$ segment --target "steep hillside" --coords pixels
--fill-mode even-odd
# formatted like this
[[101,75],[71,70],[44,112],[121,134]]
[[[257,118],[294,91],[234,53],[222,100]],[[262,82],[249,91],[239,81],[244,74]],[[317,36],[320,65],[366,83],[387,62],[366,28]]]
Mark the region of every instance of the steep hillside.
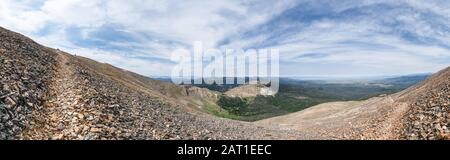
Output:
[[54,69],[57,63],[55,60],[56,55],[48,48],[43,47],[33,42],[33,41],[18,34],[10,32],[0,28],[0,103],[0,139],[7,139],[12,138],[17,134],[21,132],[24,126],[31,125],[29,120],[33,117],[32,112],[36,110],[40,110],[44,107],[42,101],[46,98],[46,94],[49,90],[48,85],[54,74]]
[[[124,85],[132,90],[141,91],[153,96],[153,98],[166,101],[167,103],[171,103],[172,106],[182,105],[188,107],[180,107],[188,112],[194,113],[203,112],[205,111],[201,108],[198,106],[204,106],[204,103],[215,103],[217,97],[217,93],[204,89],[196,87],[188,86],[180,86],[174,85],[170,83],[156,80],[128,71],[118,68],[108,64],[103,63],[99,63],[93,60],[87,58],[81,57],[75,57],[72,59],[80,63],[77,65],[85,67],[89,69],[100,76],[107,78],[122,85]],[[198,101],[199,97],[203,100],[202,102]],[[70,56],[68,53],[66,56]]]
[[196,99],[208,97],[210,98],[214,95],[197,88],[177,86],[149,79],[130,72],[84,58],[70,55],[61,51],[44,47],[19,34],[0,28],[1,89],[0,94],[0,139],[281,139],[286,139],[309,136],[299,132],[281,132],[268,128],[255,126],[249,123],[234,121],[212,117],[196,110]]
[[409,90],[404,96],[404,98],[410,101],[411,108],[403,118],[403,123],[402,138],[411,139],[450,139],[450,129],[449,131],[450,123],[450,68],[448,68],[431,77],[420,85]]

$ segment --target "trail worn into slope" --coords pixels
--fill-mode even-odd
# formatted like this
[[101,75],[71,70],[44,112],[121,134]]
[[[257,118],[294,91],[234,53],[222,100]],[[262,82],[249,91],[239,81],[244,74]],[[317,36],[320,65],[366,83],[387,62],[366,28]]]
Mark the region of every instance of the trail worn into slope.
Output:
[[49,84],[49,93],[48,91],[49,98],[45,102],[42,110],[36,110],[33,112],[34,118],[31,120],[34,125],[30,125],[18,136],[22,139],[94,139],[99,137],[96,135],[98,129],[93,125],[85,125],[89,122],[99,118],[95,116],[99,114],[94,111],[84,108],[83,103],[83,91],[79,87],[83,86],[82,82],[78,82],[75,74],[69,60],[68,56],[61,52],[56,50],[53,51],[57,53],[56,59],[57,65],[55,70],[55,74]]

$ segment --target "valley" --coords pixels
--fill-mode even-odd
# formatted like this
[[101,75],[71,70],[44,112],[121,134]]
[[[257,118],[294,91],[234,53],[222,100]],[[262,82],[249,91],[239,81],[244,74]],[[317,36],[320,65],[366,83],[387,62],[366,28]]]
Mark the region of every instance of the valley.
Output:
[[264,96],[255,94],[259,91],[250,85],[229,85],[225,86],[213,85],[208,85],[204,84],[195,86],[203,88],[212,88],[218,91],[219,97],[216,104],[210,104],[205,111],[216,116],[238,120],[247,121],[255,121],[263,119],[287,114],[303,110],[316,105],[329,102],[344,101],[362,101],[374,97],[383,96],[401,91],[427,78],[429,74],[402,76],[391,78],[381,78],[369,80],[351,81],[346,83],[338,82],[331,82],[320,80],[299,80],[288,78],[282,78],[280,81],[280,88],[278,93],[274,96]]

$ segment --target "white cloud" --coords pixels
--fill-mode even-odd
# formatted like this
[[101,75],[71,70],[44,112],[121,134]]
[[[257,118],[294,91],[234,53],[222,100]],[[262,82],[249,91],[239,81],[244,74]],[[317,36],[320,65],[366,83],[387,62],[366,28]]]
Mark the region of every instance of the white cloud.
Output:
[[[163,1],[157,0],[92,0],[88,1],[74,0],[44,0],[40,1],[26,0],[0,0],[0,25],[25,34],[46,45],[72,52],[147,75],[160,75],[170,73],[170,64],[163,61],[169,59],[171,52],[178,48],[189,48],[194,41],[202,41],[206,48],[217,47],[222,48],[245,48],[258,46],[279,48],[281,52],[281,60],[286,63],[286,72],[300,74],[308,72],[297,69],[294,64],[302,68],[304,64],[317,65],[317,71],[325,73],[322,68],[329,64],[331,69],[339,65],[345,71],[344,66],[357,66],[361,68],[351,74],[374,73],[393,73],[404,74],[417,72],[436,71],[450,63],[449,47],[450,43],[450,3],[441,0],[425,1],[354,0],[322,2],[310,0],[261,1],[255,0],[242,1],[238,0],[214,1],[192,0],[188,1],[172,0]],[[319,12],[339,13],[349,11],[344,17],[329,15],[301,19],[303,15],[284,15],[284,12],[300,4],[307,6],[307,2]],[[124,34],[133,39],[117,41],[108,38],[121,37],[114,34]],[[302,13],[309,8],[300,7],[292,13]],[[90,45],[80,45],[75,41],[93,43]],[[220,43],[228,39],[230,43],[221,46]],[[244,33],[253,32],[254,36],[244,36]],[[70,30],[76,28],[78,36]],[[282,21],[270,21],[280,17]],[[129,50],[118,50],[114,48],[126,48]],[[108,31],[99,36],[99,31]],[[270,26],[265,31],[260,28]],[[344,74],[339,71],[334,74]]]
[[36,10],[30,7],[32,1],[24,1],[6,0],[2,0],[0,4],[0,24],[5,27],[14,29],[18,31],[25,32],[34,32],[38,30],[45,25],[46,20],[48,16],[38,10]]
[[81,0],[63,0],[65,1],[57,0],[46,0],[40,11],[44,12],[50,19],[48,20],[58,24],[75,26],[80,27],[98,27],[104,24],[106,19],[106,14],[102,5],[102,1],[98,0],[91,0],[87,1]]

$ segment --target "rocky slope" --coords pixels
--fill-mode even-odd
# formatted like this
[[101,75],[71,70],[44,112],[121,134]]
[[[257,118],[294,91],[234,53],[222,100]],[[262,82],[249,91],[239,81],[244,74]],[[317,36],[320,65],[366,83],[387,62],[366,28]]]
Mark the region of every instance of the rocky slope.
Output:
[[421,140],[430,139],[450,139],[450,72],[450,68],[448,68],[436,74],[416,87],[411,89],[412,95],[408,95],[407,97],[412,103],[410,104],[411,108],[405,115],[403,119],[403,128],[401,137],[407,139],[423,139]]
[[43,102],[49,89],[47,85],[55,73],[53,72],[56,62],[54,58],[57,55],[50,51],[51,49],[43,47],[33,42],[32,40],[25,38],[18,34],[10,32],[0,28],[0,115],[0,139],[10,139],[15,137],[15,135],[21,132],[25,126],[33,125],[31,121],[29,121],[33,116],[32,112],[36,110],[43,110]]
[[44,47],[19,34],[0,28],[0,62],[1,67],[0,114],[0,139],[281,139],[300,137],[307,137],[304,133],[296,132],[281,132],[268,128],[260,127],[247,123],[217,118],[194,111],[181,101],[189,101],[188,93],[203,96],[212,96],[208,94],[197,93],[195,88],[186,88],[156,81],[104,64],[99,63],[85,58],[73,56],[61,51]]

